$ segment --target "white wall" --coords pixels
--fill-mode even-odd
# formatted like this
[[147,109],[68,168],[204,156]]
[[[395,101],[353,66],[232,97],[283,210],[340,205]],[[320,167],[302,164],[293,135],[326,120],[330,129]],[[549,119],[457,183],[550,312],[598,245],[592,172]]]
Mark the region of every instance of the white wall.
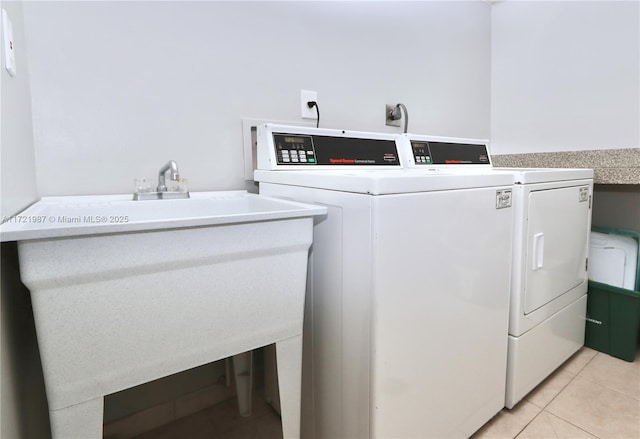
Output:
[[640,3],[636,1],[511,1],[497,2],[492,8],[492,37],[491,126],[492,150],[497,154],[640,147]]
[[244,189],[241,118],[251,117],[300,122],[300,88],[318,91],[323,127],[385,131],[396,130],[384,126],[384,104],[402,102],[410,109],[409,129],[414,132],[477,137],[489,136],[490,64],[490,6],[479,0],[464,2],[29,2],[24,5],[31,69],[37,174],[39,195],[54,195],[131,192],[134,176],[153,176],[168,159],[175,159],[192,190]]
[[0,182],[0,215],[4,217],[16,213],[37,200],[35,166],[29,71],[29,67],[27,63],[27,47],[23,22],[23,10],[21,2],[12,2],[2,1],[2,8],[6,10],[12,23],[16,65],[16,76],[12,78],[4,67],[4,44],[2,44],[2,58],[0,78],[1,86],[1,117]]
[[[45,438],[49,435],[47,407],[44,391],[42,374],[28,292],[20,285],[15,243],[3,243],[1,248],[0,277],[0,438],[15,439],[36,437]],[[1,103],[0,128],[0,217],[5,217],[16,213],[37,200],[29,75],[22,3],[3,1],[0,6],[6,11],[12,23],[16,66],[16,76],[12,78],[4,68],[4,44],[2,44],[0,70]]]

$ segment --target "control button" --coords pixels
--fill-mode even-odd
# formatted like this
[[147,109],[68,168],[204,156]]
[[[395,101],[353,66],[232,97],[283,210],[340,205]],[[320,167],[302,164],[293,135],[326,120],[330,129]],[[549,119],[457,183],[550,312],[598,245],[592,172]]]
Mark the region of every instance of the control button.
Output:
[[311,163],[315,163],[315,159],[313,158],[308,158],[308,162]]
[[306,154],[310,155],[314,155],[314,152],[311,150],[310,150],[306,152],[308,153]]
[[298,158],[296,157],[294,157],[290,160],[295,163],[299,162]]
[[283,162],[288,163],[290,162],[290,159],[288,157],[284,157],[282,160]]

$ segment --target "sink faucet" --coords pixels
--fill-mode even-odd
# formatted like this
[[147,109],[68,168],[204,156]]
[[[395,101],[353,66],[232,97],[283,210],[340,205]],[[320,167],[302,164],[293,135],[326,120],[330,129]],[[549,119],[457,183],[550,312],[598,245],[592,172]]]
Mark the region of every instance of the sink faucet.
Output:
[[170,170],[171,171],[170,176],[171,181],[178,181],[180,177],[179,176],[178,168],[176,162],[171,160],[160,169],[158,176],[158,181],[157,192],[167,192],[167,187],[165,183],[165,173]]

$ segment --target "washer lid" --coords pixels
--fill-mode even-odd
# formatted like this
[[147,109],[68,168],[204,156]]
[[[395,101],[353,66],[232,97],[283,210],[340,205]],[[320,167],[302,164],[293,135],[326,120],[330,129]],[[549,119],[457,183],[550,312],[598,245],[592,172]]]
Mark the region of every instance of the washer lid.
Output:
[[255,171],[254,180],[263,183],[272,183],[349,192],[377,195],[461,189],[501,186],[510,186],[512,182],[512,176],[506,173],[482,172],[464,172],[448,173],[438,170],[400,171],[373,170],[329,171],[268,171],[259,170]]

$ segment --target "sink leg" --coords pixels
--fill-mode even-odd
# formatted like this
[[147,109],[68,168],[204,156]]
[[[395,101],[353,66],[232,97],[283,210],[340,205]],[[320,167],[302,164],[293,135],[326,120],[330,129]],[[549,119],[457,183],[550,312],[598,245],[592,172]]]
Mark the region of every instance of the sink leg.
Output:
[[103,397],[99,397],[82,403],[61,409],[49,411],[52,435],[52,439],[101,439],[103,436]]
[[246,417],[251,416],[252,408],[252,381],[253,377],[252,372],[252,350],[241,354],[234,355],[233,358],[234,373],[235,377],[237,398],[239,412],[242,417]]
[[300,438],[301,389],[302,367],[302,335],[299,335],[276,343],[277,367],[280,396],[283,438]]

